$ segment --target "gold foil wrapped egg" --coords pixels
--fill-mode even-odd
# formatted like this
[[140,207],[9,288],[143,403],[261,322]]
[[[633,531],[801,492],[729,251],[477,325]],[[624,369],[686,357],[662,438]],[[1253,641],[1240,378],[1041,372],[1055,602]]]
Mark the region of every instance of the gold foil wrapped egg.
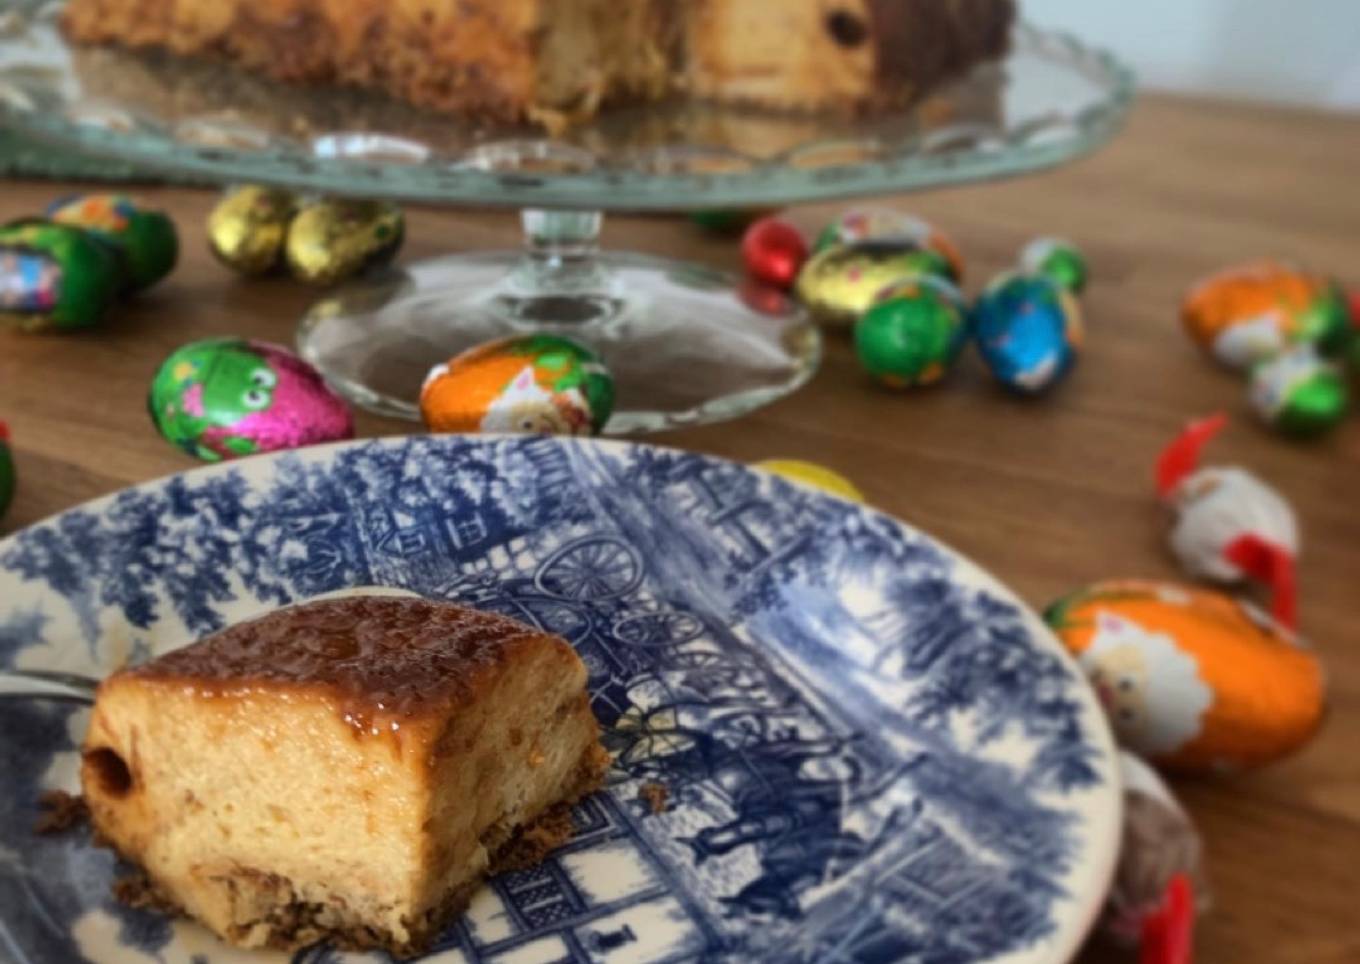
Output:
[[1105,708],[1120,743],[1159,766],[1181,770],[1229,770],[1261,765],[1288,755],[1307,742],[1322,722],[1325,705],[1324,674],[1319,660],[1290,631],[1256,608],[1218,592],[1166,583],[1129,580],[1100,583],[1062,599],[1047,610],[1046,619],[1084,669]]
[[218,259],[237,272],[250,276],[267,274],[280,266],[289,225],[297,210],[296,200],[289,192],[262,186],[248,185],[233,189],[213,209],[208,218],[207,231],[210,248]]
[[328,285],[344,280],[367,268],[389,262],[396,254],[404,240],[404,217],[396,206],[383,202],[343,199],[327,199],[306,205],[292,221],[287,234],[285,253],[290,270],[298,279],[311,284]]
[[913,276],[928,275],[951,279],[953,269],[945,256],[909,239],[872,239],[827,247],[812,257],[804,266],[796,282],[796,294],[818,320],[826,323],[849,325],[874,304],[880,292],[891,285]]

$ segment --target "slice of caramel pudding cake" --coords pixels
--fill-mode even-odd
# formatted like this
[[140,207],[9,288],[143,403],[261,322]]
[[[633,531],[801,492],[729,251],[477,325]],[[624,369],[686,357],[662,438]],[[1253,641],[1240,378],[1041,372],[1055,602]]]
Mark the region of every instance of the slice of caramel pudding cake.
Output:
[[462,908],[501,850],[527,828],[540,841],[544,824],[568,832],[559,808],[600,787],[609,763],[586,692],[586,668],[567,642],[507,617],[413,597],[365,596],[321,600],[277,611],[111,676],[100,687],[84,745],[81,779],[95,829],[123,856],[141,867],[160,895],[236,946],[291,949],[325,938],[346,947],[381,947],[400,954],[420,949]]

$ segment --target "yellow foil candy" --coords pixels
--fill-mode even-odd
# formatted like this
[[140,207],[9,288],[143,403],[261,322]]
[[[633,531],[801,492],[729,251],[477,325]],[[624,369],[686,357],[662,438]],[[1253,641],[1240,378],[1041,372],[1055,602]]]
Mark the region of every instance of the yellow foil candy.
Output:
[[814,463],[798,460],[769,460],[756,463],[754,467],[782,477],[790,481],[857,503],[865,503],[865,498],[858,488],[842,475],[828,468]]
[[288,192],[261,186],[244,186],[232,190],[210,213],[207,224],[208,239],[211,250],[227,266],[245,275],[261,275],[267,273],[280,266],[289,224],[297,210],[296,200]]
[[1095,584],[1052,605],[1045,617],[1085,670],[1109,716],[1117,737],[1125,747],[1164,767],[1189,771],[1236,769],[1269,763],[1298,749],[1313,736],[1324,716],[1325,686],[1320,660],[1288,631],[1259,610],[1221,593],[1159,582],[1117,581]]
[[328,285],[345,279],[369,267],[388,262],[397,254],[404,237],[404,219],[400,210],[393,205],[381,202],[338,199],[329,199],[307,205],[295,217],[288,231],[286,246],[286,258],[291,271],[298,279],[311,284]]
[[944,256],[911,240],[892,239],[888,240],[868,240],[831,246],[814,255],[803,267],[796,282],[795,293],[818,320],[826,323],[850,325],[874,304],[880,292],[891,285],[919,275],[934,275],[952,281],[953,268]]

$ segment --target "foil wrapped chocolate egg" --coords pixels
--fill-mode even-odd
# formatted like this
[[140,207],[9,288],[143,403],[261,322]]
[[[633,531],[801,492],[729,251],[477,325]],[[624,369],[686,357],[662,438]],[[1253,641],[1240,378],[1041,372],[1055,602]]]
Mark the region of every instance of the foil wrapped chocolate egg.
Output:
[[1044,274],[1072,293],[1079,294],[1085,289],[1089,275],[1089,268],[1085,257],[1072,243],[1062,239],[1041,236],[1027,244],[1020,252],[1019,265],[1023,273]]
[[854,339],[857,356],[864,369],[880,383],[892,388],[905,388],[929,385],[938,382],[953,365],[967,338],[967,310],[961,295],[948,281],[931,276],[921,276],[890,286],[878,295],[879,300],[854,325]]
[[948,259],[939,253],[910,240],[867,240],[825,248],[808,260],[799,274],[795,288],[796,295],[819,321],[850,326],[874,304],[880,292],[892,284],[922,275],[932,275],[949,280],[953,280],[953,271]]
[[287,191],[256,185],[246,185],[232,189],[211,211],[206,225],[210,249],[223,264],[244,275],[253,276],[268,274],[281,266],[289,226],[298,209],[297,200]]
[[4,515],[12,501],[16,485],[16,474],[9,443],[10,439],[9,429],[5,422],[0,421],[0,519]]
[[1325,701],[1324,673],[1318,658],[1287,629],[1254,607],[1221,593],[1167,583],[1130,580],[1099,583],[1060,600],[1045,613],[1048,622],[1085,671],[1105,709],[1117,737],[1124,746],[1159,766],[1189,771],[1237,769],[1265,764],[1294,752],[1311,738],[1323,720]]
[[1072,294],[1044,275],[1007,272],[992,281],[978,299],[973,312],[972,324],[980,354],[993,376],[1005,386],[1020,393],[1034,394],[1044,391],[1062,379],[1072,367],[1084,339],[1084,328],[1080,306]]
[[1314,437],[1327,433],[1346,417],[1350,402],[1348,382],[1340,364],[1318,356],[1313,347],[1305,345],[1283,353],[1256,366],[1252,373],[1249,392],[1252,408],[1266,424],[1285,434],[1297,437]]
[[[1168,915],[1179,878],[1188,892],[1190,920],[1181,922],[1181,927],[1192,928],[1195,910],[1207,907],[1211,900],[1205,872],[1204,846],[1194,823],[1161,777],[1137,756],[1121,750],[1119,760],[1124,792],[1124,823],[1119,858],[1100,925],[1102,931],[1121,945],[1136,946],[1143,942],[1153,920]],[[1144,959],[1173,962],[1174,957],[1150,957]],[[1145,956],[1151,949],[1142,947]]]
[[162,363],[154,377],[149,396],[149,411],[161,435],[194,457],[207,461],[219,461],[255,454],[351,438],[354,432],[352,416],[347,404],[331,390],[313,367],[280,345],[237,338],[220,338],[191,343],[175,351]]
[[773,211],[762,209],[709,209],[690,212],[689,217],[692,222],[707,232],[719,235],[736,235],[745,232],[750,225],[764,217],[771,215]]
[[594,351],[568,339],[544,334],[497,340],[468,350],[431,370],[421,391],[420,406],[425,426],[432,432],[498,432],[528,434],[594,435],[603,429],[613,409],[615,389],[614,380]]
[[863,207],[849,210],[825,227],[818,235],[814,245],[814,253],[819,253],[833,246],[868,241],[893,241],[910,243],[939,254],[949,265],[949,279],[957,284],[962,281],[965,265],[958,248],[949,237],[933,225],[915,216],[888,208]]
[[111,247],[78,228],[35,219],[15,222],[0,229],[0,325],[9,324],[27,332],[87,329],[98,323],[126,283],[122,265]]
[[1221,363],[1243,372],[1294,345],[1312,345],[1323,356],[1342,351],[1348,336],[1349,314],[1343,290],[1330,278],[1267,261],[1232,267],[1194,286],[1182,305],[1182,321],[1192,339]]
[[775,459],[755,463],[754,467],[806,487],[856,503],[864,503],[865,499],[859,488],[843,475],[827,467],[807,461],[790,459]]
[[386,202],[343,199],[327,199],[304,206],[290,224],[285,245],[286,260],[293,275],[304,282],[319,285],[334,284],[369,268],[389,263],[400,249],[404,238],[404,217],[397,207]]
[[111,245],[118,253],[123,262],[128,288],[135,291],[148,288],[169,275],[176,265],[179,248],[177,231],[172,220],[162,212],[141,207],[127,196],[116,194],[86,194],[59,199],[48,208],[47,217],[54,222],[82,229]]

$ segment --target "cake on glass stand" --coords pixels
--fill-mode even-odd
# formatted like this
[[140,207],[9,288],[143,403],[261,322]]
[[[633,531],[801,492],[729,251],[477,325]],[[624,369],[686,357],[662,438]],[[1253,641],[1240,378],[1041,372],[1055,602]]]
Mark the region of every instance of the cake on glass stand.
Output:
[[635,433],[732,418],[793,391],[813,375],[820,359],[820,334],[796,301],[706,266],[598,248],[603,212],[776,207],[796,203],[894,193],[1030,172],[1067,162],[1102,145],[1119,129],[1132,98],[1133,76],[1111,56],[1067,36],[1018,25],[1009,55],[901,111],[868,117],[791,115],[678,100],[665,105],[612,110],[553,139],[532,128],[493,128],[418,111],[368,93],[282,87],[223,66],[68,45],[56,25],[61,3],[3,0],[0,4],[0,125],[57,145],[210,181],[267,183],[319,193],[519,209],[526,241],[521,251],[459,253],[405,264],[325,295],[300,322],[297,347],[350,400],[378,413],[416,419],[419,387],[430,367],[473,345],[501,336],[545,332],[567,335],[599,351],[617,380],[617,406],[606,433]]

